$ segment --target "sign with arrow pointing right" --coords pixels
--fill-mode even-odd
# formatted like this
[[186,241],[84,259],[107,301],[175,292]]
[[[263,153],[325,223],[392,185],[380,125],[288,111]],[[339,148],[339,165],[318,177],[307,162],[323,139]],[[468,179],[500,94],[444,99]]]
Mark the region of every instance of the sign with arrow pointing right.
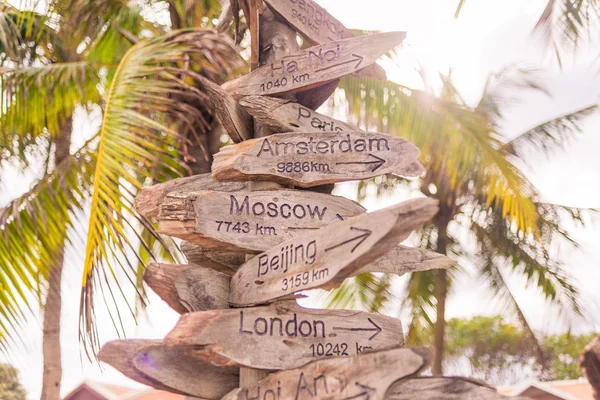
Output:
[[405,32],[388,32],[350,38],[327,43],[289,54],[278,60],[267,64],[236,80],[235,85],[229,87],[237,97],[252,95],[264,95],[294,93],[323,85],[336,79],[359,70],[373,63],[380,57],[401,43],[405,36]]
[[169,333],[165,340],[168,344],[176,347],[183,346],[195,346],[198,350],[193,355],[204,361],[219,366],[245,366],[259,369],[278,370],[296,368],[318,359],[340,356],[352,356],[366,352],[399,347],[404,344],[401,321],[391,317],[352,310],[322,310],[299,307],[294,300],[275,302],[269,306],[194,312],[182,315],[174,329]]
[[357,131],[337,131],[333,132],[299,132],[275,134],[267,137],[248,140],[238,144],[224,147],[215,156],[212,171],[214,179],[239,181],[254,180],[270,180],[286,184],[292,184],[296,186],[307,187],[352,180],[366,179],[389,173],[407,177],[419,177],[424,171],[423,167],[416,161],[421,151],[410,142],[402,138],[386,134]]
[[337,357],[330,359],[315,361],[300,368],[274,373],[256,383],[252,386],[236,389],[226,395],[222,400],[275,399],[320,400],[330,399],[353,400],[382,400],[390,386],[398,380],[415,375],[422,371],[427,364],[428,354],[425,349],[400,348],[391,350],[373,352],[346,358]]
[[316,288],[334,288],[355,271],[391,250],[414,230],[434,216],[437,211],[437,201],[426,198],[419,198],[377,211],[349,218],[281,243],[267,251],[256,256],[241,266],[232,278],[230,284],[230,304],[237,306],[247,306],[268,303],[299,291]]

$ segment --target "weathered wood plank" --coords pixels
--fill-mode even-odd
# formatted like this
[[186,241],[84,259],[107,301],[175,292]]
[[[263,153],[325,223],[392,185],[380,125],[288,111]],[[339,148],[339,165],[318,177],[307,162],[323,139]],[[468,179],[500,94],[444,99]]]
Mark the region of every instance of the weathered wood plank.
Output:
[[174,310],[180,314],[187,312],[188,310],[182,305],[174,283],[178,276],[191,267],[184,265],[171,265],[159,263],[150,263],[146,268],[144,275],[144,282],[164,301]]
[[594,398],[596,400],[600,400],[600,336],[597,336],[586,346],[580,358],[580,366],[582,367],[585,376],[592,387]]
[[433,217],[438,211],[436,199],[420,198],[407,201],[398,205],[348,219],[279,244],[275,247],[251,259],[241,266],[232,278],[230,285],[230,303],[235,306],[247,306],[267,303],[302,290],[318,288],[335,288],[360,268],[390,251],[414,230]]
[[169,347],[159,340],[116,340],[105,344],[98,355],[100,360],[112,366],[129,378],[157,389],[204,399],[219,399],[237,386],[238,380],[238,369],[216,367],[203,361],[194,355],[194,347]]
[[148,347],[161,345],[163,341],[157,340],[129,339],[131,340],[116,340],[105,343],[98,354],[99,360],[110,365],[124,375],[129,378],[135,381],[159,390],[169,391],[182,394],[187,393],[175,390],[148,376],[137,369],[134,364],[135,355],[144,348]]
[[434,269],[447,269],[455,265],[456,261],[444,255],[430,251],[400,245],[396,245],[393,249],[377,259],[357,269],[352,275],[353,276],[365,273],[383,273],[394,274],[400,276],[409,273]]
[[189,242],[185,241],[181,244],[180,248],[189,263],[213,269],[226,274],[231,275],[247,260],[244,254],[233,252],[228,252],[206,249]]
[[135,208],[138,213],[148,218],[158,216],[159,210],[159,206],[167,195],[174,192],[180,193],[184,193],[202,190],[208,190],[228,192],[233,192],[246,189],[248,183],[238,182],[225,182],[213,180],[210,174],[201,174],[193,176],[174,179],[167,182],[143,188],[135,199]]
[[417,377],[394,384],[389,390],[385,398],[387,400],[428,400],[433,399],[456,400],[498,400],[505,399],[526,400],[522,397],[508,397],[501,395],[493,388],[484,384],[484,383],[466,378],[452,377]]
[[182,392],[191,396],[207,399],[219,399],[239,384],[239,370],[235,368],[223,368],[213,366],[194,356],[195,351],[193,347],[178,347],[154,346],[145,348],[138,352],[133,360],[135,367],[149,377],[162,383],[178,392]]
[[[306,38],[314,45],[322,44],[348,38],[355,37],[343,24],[315,2],[311,0],[265,0],[268,5],[293,26]],[[385,71],[375,63],[356,72],[361,76],[368,76],[380,79],[386,79]]]
[[319,131],[323,132],[358,131],[359,129],[351,124],[340,121],[319,113],[290,100],[266,96],[247,96],[240,100],[240,104],[258,121],[270,127],[275,133]]
[[385,134],[357,131],[347,132],[300,132],[276,134],[268,137],[249,140],[238,144],[224,147],[215,155],[212,170],[213,178],[217,180],[231,181],[268,180],[304,187],[354,180],[366,179],[389,173],[407,177],[419,177],[424,171],[423,167],[417,163],[417,171],[414,166],[421,151],[410,142],[402,138]]
[[200,76],[195,76],[200,84],[208,94],[215,113],[221,123],[233,141],[237,143],[254,137],[253,121],[251,117],[225,89],[213,82]]
[[[353,125],[316,112],[309,108],[289,100],[266,96],[247,96],[239,102],[256,120],[270,127],[275,133],[292,132],[307,132],[311,131],[320,132],[329,132],[360,131],[357,127]],[[418,161],[415,161],[407,167],[406,175],[410,177],[422,175],[424,169]]]
[[175,289],[181,303],[188,312],[212,310],[217,309],[224,309],[229,307],[228,300],[230,277],[214,270],[200,267],[190,267],[177,276],[174,282]]
[[388,388],[396,381],[419,373],[423,368],[426,362],[422,356],[424,349],[418,349],[400,348],[363,354],[350,357],[338,357],[315,361],[296,369],[277,372],[272,374],[253,385],[237,389],[225,396],[222,400],[275,399],[304,399],[308,398],[316,400],[340,399],[345,400],[356,399],[383,400]]
[[169,194],[160,206],[158,232],[183,239],[209,249],[245,252],[256,252],[268,249],[284,241],[334,222],[364,213],[364,208],[352,201],[341,197],[312,192],[280,189],[282,190],[240,191],[233,193],[206,191]]
[[313,47],[287,55],[276,61],[267,64],[242,77],[229,85],[235,85],[235,96],[285,94],[306,90],[319,86],[341,77],[352,73],[373,63],[380,57],[402,42],[405,36],[405,32],[390,32],[345,39]]
[[[191,270],[205,270],[204,266],[193,266],[152,263],[148,267],[144,276],[146,283],[172,308],[180,314],[190,311],[201,311],[228,308],[229,283],[232,276],[211,271],[191,273],[184,272]],[[350,276],[354,276],[364,273],[387,273],[401,275],[408,273],[433,269],[446,269],[454,265],[455,261],[443,255],[433,252],[399,245],[376,260],[354,271]],[[186,296],[188,300],[184,300],[180,294],[185,288],[191,288]],[[184,302],[197,305],[194,307],[184,306]],[[184,288],[177,289],[176,283],[181,284]],[[185,273],[185,279],[177,279]],[[236,253],[240,258],[245,256]],[[203,290],[203,285],[209,285]]]
[[283,301],[263,307],[209,311],[183,314],[175,327],[165,338],[165,342],[177,345],[193,345],[202,346],[203,351],[198,356],[216,365],[239,365],[262,369],[270,369],[274,370],[295,368],[317,359],[329,356],[344,355],[356,355],[368,350],[398,347],[404,345],[401,324],[397,319],[377,314],[346,310],[319,310],[302,308],[293,301]]

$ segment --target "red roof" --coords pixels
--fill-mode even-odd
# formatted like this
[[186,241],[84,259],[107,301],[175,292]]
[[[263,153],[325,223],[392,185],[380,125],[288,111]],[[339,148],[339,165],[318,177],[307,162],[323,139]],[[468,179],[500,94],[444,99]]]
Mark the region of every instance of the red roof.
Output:
[[89,381],[85,381],[65,397],[64,400],[184,400],[185,396],[157,390],[150,388],[135,388],[119,386],[100,382]]

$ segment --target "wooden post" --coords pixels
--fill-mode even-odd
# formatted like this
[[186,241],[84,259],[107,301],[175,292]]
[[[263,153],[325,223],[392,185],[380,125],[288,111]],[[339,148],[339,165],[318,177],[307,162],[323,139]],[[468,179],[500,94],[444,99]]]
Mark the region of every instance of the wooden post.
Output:
[[[265,7],[258,19],[259,28],[258,31],[258,40],[252,38],[252,44],[258,43],[259,65],[276,60],[290,53],[297,51],[299,48],[296,38],[296,32],[288,25],[278,20],[271,10]],[[243,367],[240,370],[240,387],[251,386],[268,375],[270,371]],[[263,190],[283,187],[282,185],[272,182],[249,182],[249,190]],[[263,137],[274,133],[267,125],[255,121],[254,128],[255,137]],[[255,1],[251,0],[251,7],[250,13],[258,13]],[[253,255],[248,255],[247,260],[253,257]],[[253,54],[256,49],[252,49]]]

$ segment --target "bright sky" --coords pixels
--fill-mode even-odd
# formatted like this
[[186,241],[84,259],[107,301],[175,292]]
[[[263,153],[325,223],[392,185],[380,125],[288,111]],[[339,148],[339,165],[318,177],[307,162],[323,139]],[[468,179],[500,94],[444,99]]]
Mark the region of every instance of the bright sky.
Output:
[[[458,21],[452,19],[457,0],[319,0],[321,4],[348,27],[383,31],[402,30],[408,32],[405,49],[401,51],[396,61],[398,65],[385,65],[390,78],[406,85],[418,88],[423,87],[414,67],[423,66],[434,82],[438,72],[453,68],[455,84],[468,102],[476,102],[488,74],[514,62],[549,68],[545,76],[554,97],[528,96],[508,114],[509,123],[504,127],[507,134],[514,135],[551,117],[598,102],[600,82],[596,75],[600,65],[589,68],[594,55],[584,49],[575,61],[566,63],[562,74],[543,57],[540,49],[530,40],[529,33],[543,8],[545,0],[470,0]],[[539,157],[532,160],[528,173],[547,201],[573,206],[600,207],[600,194],[597,175],[600,165],[597,150],[600,146],[600,116],[595,116],[587,121],[584,135],[570,145],[566,152],[555,155],[549,160]],[[79,287],[83,248],[69,253],[64,280],[64,311],[62,317],[62,336],[64,373],[63,388],[65,395],[85,378],[129,385],[133,384],[111,368],[90,364],[81,356],[77,336]],[[597,245],[600,235],[599,228],[572,230],[583,246],[584,252],[576,253],[560,250],[559,255],[577,278],[584,296],[589,303],[587,308],[588,322],[579,329],[600,328],[600,296],[596,286],[600,279],[598,265],[600,250]],[[448,317],[498,313],[501,309],[486,296],[475,278],[469,276],[467,268],[448,303]],[[41,350],[41,328],[37,322],[25,332],[29,349],[16,355],[14,362],[21,372],[21,378],[32,400],[39,398],[42,367]],[[128,338],[162,338],[174,325],[178,316],[153,294],[147,320],[138,325],[128,323]],[[561,326],[534,293],[519,289],[518,296],[525,306],[526,315],[536,329],[547,332],[559,330]],[[0,204],[26,190],[30,184],[17,174],[9,173],[0,187]],[[401,193],[389,198],[375,200],[370,198],[365,204],[370,210],[404,200]],[[103,341],[115,338],[112,326],[99,324]],[[99,122],[97,116],[90,122],[80,122],[76,128],[81,133],[91,130],[90,126]],[[351,195],[352,191],[344,184],[337,193]],[[99,321],[109,321],[100,314]]]

